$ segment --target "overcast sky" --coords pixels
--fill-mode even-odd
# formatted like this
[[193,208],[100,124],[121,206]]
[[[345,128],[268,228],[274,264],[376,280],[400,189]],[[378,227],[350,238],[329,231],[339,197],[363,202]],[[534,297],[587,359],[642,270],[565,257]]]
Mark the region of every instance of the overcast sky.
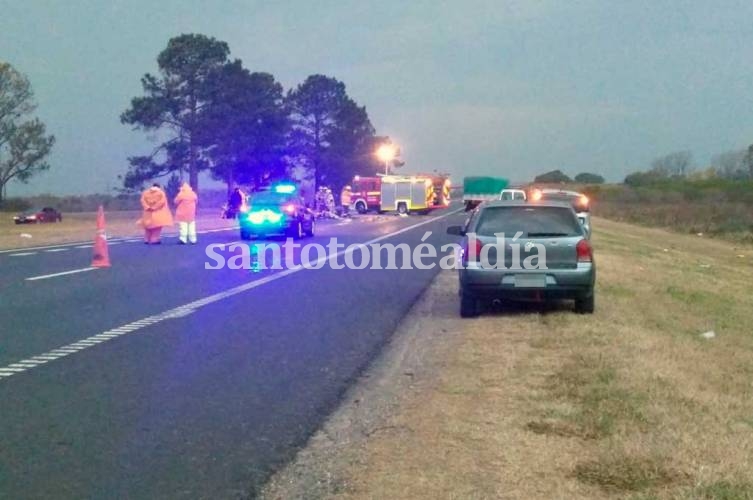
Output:
[[498,174],[523,181],[554,167],[573,175],[584,170],[598,172],[615,181],[630,171],[647,166],[654,157],[676,150],[691,149],[697,164],[705,165],[714,154],[753,144],[753,1],[733,0],[715,2],[644,0],[472,0],[445,2],[437,0],[360,0],[200,1],[0,0],[0,57],[28,76],[35,90],[39,114],[57,138],[49,172],[34,179],[29,186],[10,185],[8,195],[44,192],[67,193],[101,192],[118,184],[117,175],[126,172],[127,156],[147,151],[146,136],[119,123],[119,115],[141,91],[139,79],[146,72],[156,72],[156,57],[170,37],[183,33],[203,33],[225,41],[250,70],[271,72],[288,89],[315,72],[343,80],[352,98],[366,107],[379,134],[389,135],[402,146],[407,170],[447,169],[456,176]]

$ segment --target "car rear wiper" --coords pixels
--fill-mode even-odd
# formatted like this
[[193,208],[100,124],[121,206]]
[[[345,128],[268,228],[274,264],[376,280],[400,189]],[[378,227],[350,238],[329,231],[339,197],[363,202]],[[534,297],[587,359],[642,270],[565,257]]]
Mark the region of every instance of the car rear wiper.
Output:
[[569,233],[557,232],[531,232],[526,235],[529,237],[563,237],[571,235]]

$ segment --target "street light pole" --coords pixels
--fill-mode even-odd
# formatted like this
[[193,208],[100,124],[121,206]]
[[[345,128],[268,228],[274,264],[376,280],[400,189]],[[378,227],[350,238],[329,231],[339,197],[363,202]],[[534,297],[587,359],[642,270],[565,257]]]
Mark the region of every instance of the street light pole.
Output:
[[376,156],[381,160],[384,161],[385,167],[385,175],[389,175],[390,168],[390,164],[395,158],[397,154],[397,150],[394,145],[385,143],[380,146],[376,152]]

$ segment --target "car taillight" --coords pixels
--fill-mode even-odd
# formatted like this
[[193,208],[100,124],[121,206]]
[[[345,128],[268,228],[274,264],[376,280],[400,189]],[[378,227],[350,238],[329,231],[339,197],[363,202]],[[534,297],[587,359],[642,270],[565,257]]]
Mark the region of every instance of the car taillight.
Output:
[[543,193],[539,190],[533,190],[530,197],[532,201],[539,201],[542,199]]
[[288,204],[283,207],[283,209],[286,213],[291,214],[295,213],[295,206],[292,204]]
[[577,258],[578,262],[592,262],[593,256],[592,248],[588,240],[582,239],[577,243],[576,248]]
[[480,259],[481,252],[483,245],[480,240],[474,238],[469,240],[465,245],[463,251],[463,263],[474,262],[478,262]]

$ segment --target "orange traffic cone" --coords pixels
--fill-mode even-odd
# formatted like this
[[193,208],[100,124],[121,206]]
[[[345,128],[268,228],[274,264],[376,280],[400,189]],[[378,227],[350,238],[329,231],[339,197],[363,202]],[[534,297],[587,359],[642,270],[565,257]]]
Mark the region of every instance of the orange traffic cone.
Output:
[[94,242],[93,251],[93,258],[91,266],[97,268],[106,267],[110,267],[110,262],[105,229],[105,219],[103,207],[100,205],[98,209],[97,218],[97,229]]

